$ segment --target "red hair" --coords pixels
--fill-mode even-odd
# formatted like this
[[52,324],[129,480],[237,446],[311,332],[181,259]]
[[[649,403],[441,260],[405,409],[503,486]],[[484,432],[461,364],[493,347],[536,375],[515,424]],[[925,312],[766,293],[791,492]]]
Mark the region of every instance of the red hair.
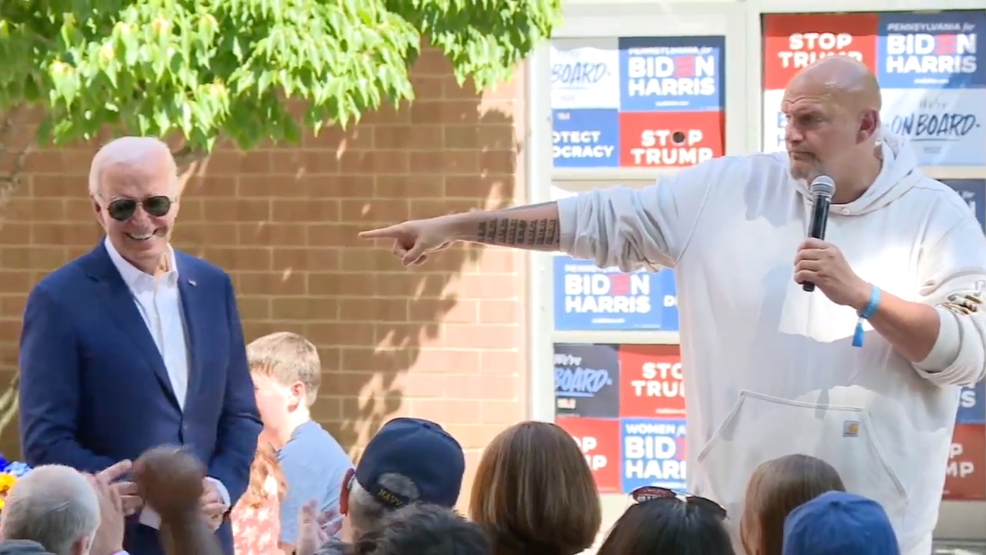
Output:
[[271,443],[260,438],[255,458],[251,466],[249,484],[247,489],[240,501],[246,506],[254,508],[258,507],[269,494],[265,489],[265,485],[269,477],[273,477],[277,484],[277,498],[282,500],[287,488],[287,485],[277,459],[277,451]]

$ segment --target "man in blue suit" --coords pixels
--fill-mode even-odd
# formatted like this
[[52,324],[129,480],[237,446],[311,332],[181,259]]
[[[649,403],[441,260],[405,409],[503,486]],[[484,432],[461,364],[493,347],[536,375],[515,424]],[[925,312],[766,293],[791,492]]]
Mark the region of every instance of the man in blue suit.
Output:
[[[218,532],[226,554],[233,554],[231,530],[225,515],[246,489],[261,427],[246,359],[245,344],[230,276],[209,263],[171,248],[169,241],[179,206],[180,189],[174,159],[165,143],[150,138],[126,137],[109,142],[94,157],[88,183],[93,209],[107,236],[89,253],[46,276],[31,292],[25,310],[20,352],[20,425],[25,456],[28,465],[61,464],[94,474],[122,460],[134,460],[153,446],[182,445],[209,468],[202,503],[203,515]],[[159,517],[132,497],[134,515],[128,520],[125,547],[131,555],[161,555],[158,537]]]

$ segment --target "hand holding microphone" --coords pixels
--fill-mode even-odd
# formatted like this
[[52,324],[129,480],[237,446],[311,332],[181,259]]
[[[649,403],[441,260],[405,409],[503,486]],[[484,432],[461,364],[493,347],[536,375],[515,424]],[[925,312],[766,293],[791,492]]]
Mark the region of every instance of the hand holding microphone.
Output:
[[[830,177],[823,175],[817,177],[811,182],[810,189],[813,199],[813,205],[808,237],[824,241],[828,217],[832,199],[835,191],[835,183]],[[815,291],[816,284],[811,281],[802,281],[803,290],[807,292]]]
[[832,302],[860,310],[869,300],[871,293],[871,286],[856,275],[837,246],[824,241],[827,219],[835,187],[832,179],[826,176],[821,176],[812,181],[811,188],[814,200],[809,232],[809,237],[800,246],[794,262],[795,266],[794,277],[796,282],[802,284],[804,291],[814,291],[817,286]]

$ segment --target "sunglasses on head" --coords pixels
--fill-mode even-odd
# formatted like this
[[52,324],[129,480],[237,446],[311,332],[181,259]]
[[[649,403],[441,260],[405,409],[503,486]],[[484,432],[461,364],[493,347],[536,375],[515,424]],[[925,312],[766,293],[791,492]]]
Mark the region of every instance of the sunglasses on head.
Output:
[[107,206],[107,212],[112,219],[122,222],[131,219],[135,214],[139,204],[147,214],[153,217],[160,217],[168,214],[175,200],[167,196],[157,195],[138,200],[131,198],[121,198],[111,201]]
[[673,490],[666,488],[654,486],[643,486],[636,489],[631,492],[631,497],[637,504],[658,500],[666,500],[670,499],[682,501],[688,504],[694,505],[703,511],[707,511],[720,520],[725,520],[727,517],[727,512],[721,505],[705,497],[679,494]]

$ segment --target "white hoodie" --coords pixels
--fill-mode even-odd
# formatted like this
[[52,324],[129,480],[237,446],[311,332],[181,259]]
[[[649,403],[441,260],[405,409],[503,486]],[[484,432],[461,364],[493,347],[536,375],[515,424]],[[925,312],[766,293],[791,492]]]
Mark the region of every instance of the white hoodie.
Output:
[[[894,525],[904,554],[929,555],[942,493],[960,386],[977,382],[986,372],[986,313],[957,314],[938,306],[941,323],[938,342],[926,360],[912,365],[868,326],[863,348],[850,346],[857,319],[854,309],[835,305],[820,291],[806,293],[793,279],[793,260],[808,228],[812,202],[805,182],[791,178],[786,153],[715,159],[660,179],[656,185],[640,190],[617,187],[559,200],[562,250],[574,257],[592,259],[601,267],[617,266],[625,271],[655,265],[676,269],[680,315],[682,359],[687,406],[688,478],[690,492],[717,500],[727,508],[735,538],[747,483],[756,465],[786,454],[801,453],[825,459],[839,471],[848,490],[881,501]],[[855,272],[865,280],[903,299],[940,306],[949,294],[975,292],[986,279],[986,237],[964,201],[947,186],[921,174],[911,150],[897,137],[887,134],[883,142],[884,167],[873,185],[855,202],[831,207],[826,240],[839,247]]]

